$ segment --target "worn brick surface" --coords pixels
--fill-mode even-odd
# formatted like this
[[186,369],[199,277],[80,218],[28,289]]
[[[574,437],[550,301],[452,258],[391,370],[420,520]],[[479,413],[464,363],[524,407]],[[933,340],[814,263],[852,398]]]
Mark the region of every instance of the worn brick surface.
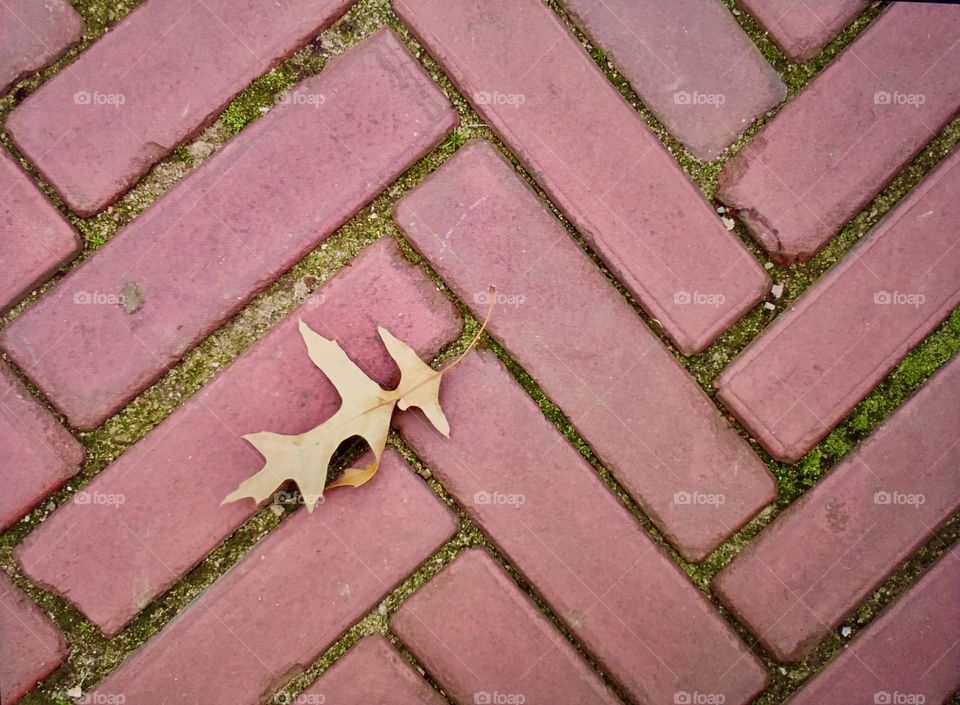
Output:
[[39,284],[45,281],[64,263],[72,259],[80,250],[80,240],[73,228],[5,152],[0,151],[0,273],[0,315]]
[[353,0],[295,0],[266,4],[253,0],[148,0],[12,113],[6,125],[17,145],[61,194],[72,209],[85,216],[97,212],[133,185],[155,162],[215,118],[231,99],[255,78],[280,62],[346,11]]
[[392,621],[393,629],[437,682],[460,703],[522,702],[528,705],[613,705],[618,702],[587,664],[491,558],[480,549],[472,549],[461,555],[437,577],[404,604]]
[[722,170],[718,198],[734,208],[758,241],[775,259],[785,262],[808,259],[872,199],[953,116],[960,107],[960,72],[954,70],[960,61],[960,6],[928,3],[895,3],[788,105]]
[[82,38],[84,26],[82,19],[67,0],[5,0],[0,6],[0,94],[5,93],[14,83],[51,63]]
[[456,520],[422,480],[392,451],[386,452],[378,476],[360,491],[332,493],[322,510],[310,514],[301,509],[266,538],[94,690],[90,702],[123,695],[126,702],[147,705],[203,702],[212,705],[254,705],[298,671],[311,664],[328,646],[436,549],[455,530]]
[[[730,233],[677,164],[546,5],[539,0],[492,0],[482,3],[435,0],[393,0],[396,11],[491,126],[538,179],[552,199],[567,214],[614,273],[659,323],[686,355],[703,349],[759,300],[767,288],[768,278],[742,244]],[[686,306],[684,297],[697,292],[715,297],[716,306]]]
[[0,530],[6,529],[78,470],[84,458],[83,448],[37,400],[32,397],[20,381],[4,363],[0,362],[0,488]]
[[832,705],[904,703],[945,703],[960,687],[960,603],[957,597],[960,580],[960,547],[954,547],[914,586],[889,608],[790,702],[790,705]]
[[792,462],[798,460],[836,425],[894,366],[914,346],[930,333],[960,302],[960,249],[956,245],[956,224],[960,218],[960,152],[955,152],[876,227],[859,247],[852,251],[726,369],[717,382],[721,401],[734,412],[776,458]]
[[417,673],[404,660],[383,636],[375,635],[361,640],[316,682],[299,696],[289,701],[293,703],[325,705],[445,705],[446,701]]
[[61,631],[24,595],[14,586],[7,576],[0,570],[0,700],[6,705],[11,705],[16,702],[39,681],[43,679],[66,660],[68,648]]
[[[528,188],[488,143],[473,141],[397,205],[396,221],[417,248],[476,315],[484,315],[487,286],[495,283],[502,304],[497,306],[489,329],[560,406],[604,461],[687,558],[699,561],[775,496],[775,483],[760,461],[700,390]],[[694,496],[723,495],[723,504],[683,503]]]
[[[401,432],[447,490],[457,499],[577,636],[637,702],[682,703],[682,694],[698,692],[722,696],[728,705],[744,705],[765,686],[765,671],[689,580],[655,545],[575,449],[568,445],[492,354],[472,354],[446,376],[440,399],[452,424],[450,439],[433,438],[424,420],[409,415],[401,418]],[[457,628],[476,630],[475,622]]]
[[153,597],[169,587],[254,511],[251,500],[217,506],[240,482],[260,469],[263,459],[241,435],[266,430],[293,435],[311,429],[333,414],[340,404],[338,393],[307,355],[296,323],[301,319],[321,334],[337,339],[357,363],[385,386],[397,381],[397,370],[377,337],[376,326],[384,325],[428,358],[457,333],[460,324],[452,306],[420,272],[404,261],[392,240],[379,242],[291,314],[264,338],[84,488],[79,499],[61,508],[21,544],[17,555],[26,574],[68,598],[109,635],[115,633]]
[[429,151],[457,121],[451,105],[389,29],[385,29],[364,41],[299,88],[295,99],[260,119],[198,171],[177,186],[4,332],[0,343],[74,425],[84,429],[95,427],[159,376],[204,337],[350,217],[423,154]]
[[840,31],[855,18],[866,5],[868,0],[804,0],[798,3],[791,0],[739,0],[739,4],[749,11],[769,33],[772,38],[792,61],[806,61],[811,58]]
[[805,657],[822,638],[947,519],[960,508],[960,444],[956,443],[960,420],[960,357],[950,362],[849,458],[840,464],[747,547],[717,578],[714,589],[780,661],[797,661]]
[[696,157],[706,160],[714,159],[755,119],[781,101],[786,96],[786,87],[727,9],[717,0],[603,0],[561,0],[563,4],[596,43],[604,48],[646,104],[676,137],[687,146]]

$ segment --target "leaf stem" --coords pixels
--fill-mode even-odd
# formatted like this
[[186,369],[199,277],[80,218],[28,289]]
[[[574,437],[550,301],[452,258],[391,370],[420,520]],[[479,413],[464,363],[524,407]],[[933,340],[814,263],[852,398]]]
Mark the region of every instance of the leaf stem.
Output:
[[492,283],[488,288],[488,307],[486,315],[480,328],[465,350],[450,364],[441,371],[441,374],[445,373],[460,363],[469,352],[476,346],[487,327],[492,317],[493,309],[495,302],[495,297],[496,287]]

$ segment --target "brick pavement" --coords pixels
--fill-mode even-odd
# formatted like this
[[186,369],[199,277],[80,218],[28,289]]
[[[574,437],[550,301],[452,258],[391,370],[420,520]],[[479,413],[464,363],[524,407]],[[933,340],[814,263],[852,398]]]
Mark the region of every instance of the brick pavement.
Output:
[[[830,267],[806,263],[934,138],[955,143],[960,6],[900,2],[883,11],[812,79],[799,81],[782,67],[812,58],[864,9],[865,2],[743,0],[741,11],[716,0],[596,1],[298,0],[286,3],[146,0],[106,32],[91,4],[0,2],[0,106],[7,154],[0,155],[0,435],[0,701],[7,703],[313,703],[744,705],[958,702],[958,553],[960,377],[954,332],[960,295],[957,194],[960,152],[945,148],[906,175],[909,191]],[[441,397],[452,431],[444,439],[415,411],[401,412],[379,476],[361,489],[333,491],[317,511],[219,501],[263,461],[241,436],[259,430],[298,434],[334,412],[339,396],[305,354],[297,321],[339,341],[359,366],[388,388],[398,376],[375,332],[383,324],[427,358],[461,350],[490,303],[489,284],[496,284],[489,335],[444,380]],[[96,234],[113,209],[94,217],[211,121],[256,79],[304,46],[328,60],[193,172],[170,186],[102,248]],[[184,384],[184,360],[224,346],[236,351],[224,368],[211,367],[188,393],[155,412],[158,395]],[[902,403],[888,403],[890,373],[917,346]],[[90,45],[24,90],[15,88],[80,41],[85,21]],[[772,58],[747,11],[784,53]],[[862,400],[886,416],[863,423]],[[259,331],[249,339],[237,329],[250,317]],[[281,310],[264,323],[265,304]]]

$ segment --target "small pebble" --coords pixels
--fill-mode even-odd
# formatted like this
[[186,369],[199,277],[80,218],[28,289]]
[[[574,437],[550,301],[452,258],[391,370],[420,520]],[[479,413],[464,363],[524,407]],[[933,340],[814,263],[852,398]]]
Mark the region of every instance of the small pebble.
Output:
[[734,230],[735,223],[734,219],[725,216],[720,218],[728,232]]
[[848,626],[843,626],[840,630],[841,637],[848,638],[852,635],[852,628]]
[[764,309],[769,310],[775,310],[775,305],[769,302],[765,302],[764,305]]
[[772,269],[774,266],[775,265],[771,262],[767,262],[764,264],[764,268],[768,270]]
[[778,282],[771,287],[771,292],[776,299],[780,299],[783,294],[785,286],[782,282]]
[[275,516],[279,517],[284,513],[284,509],[281,505],[275,504],[271,504],[269,509]]

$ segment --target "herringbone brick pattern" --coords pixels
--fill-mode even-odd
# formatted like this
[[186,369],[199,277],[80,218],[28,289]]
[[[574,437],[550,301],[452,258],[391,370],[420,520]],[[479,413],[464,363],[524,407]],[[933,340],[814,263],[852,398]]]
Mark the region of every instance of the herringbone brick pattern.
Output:
[[[0,704],[395,704],[839,705],[960,702],[960,360],[960,246],[958,242],[960,6],[950,4],[735,0],[292,0],[276,3],[205,0],[0,0],[0,352]],[[338,393],[302,350],[298,320],[340,343],[361,368],[386,387],[398,377],[375,331],[382,324],[439,366],[463,352],[489,305],[494,315],[480,346],[445,378],[441,399],[452,427],[443,439],[415,412],[399,412],[380,474],[360,490],[336,490],[310,515],[291,485],[263,505],[219,502],[263,461],[242,435],[264,429],[293,435],[318,425],[338,407]],[[337,465],[356,461],[363,447],[343,447]]]

